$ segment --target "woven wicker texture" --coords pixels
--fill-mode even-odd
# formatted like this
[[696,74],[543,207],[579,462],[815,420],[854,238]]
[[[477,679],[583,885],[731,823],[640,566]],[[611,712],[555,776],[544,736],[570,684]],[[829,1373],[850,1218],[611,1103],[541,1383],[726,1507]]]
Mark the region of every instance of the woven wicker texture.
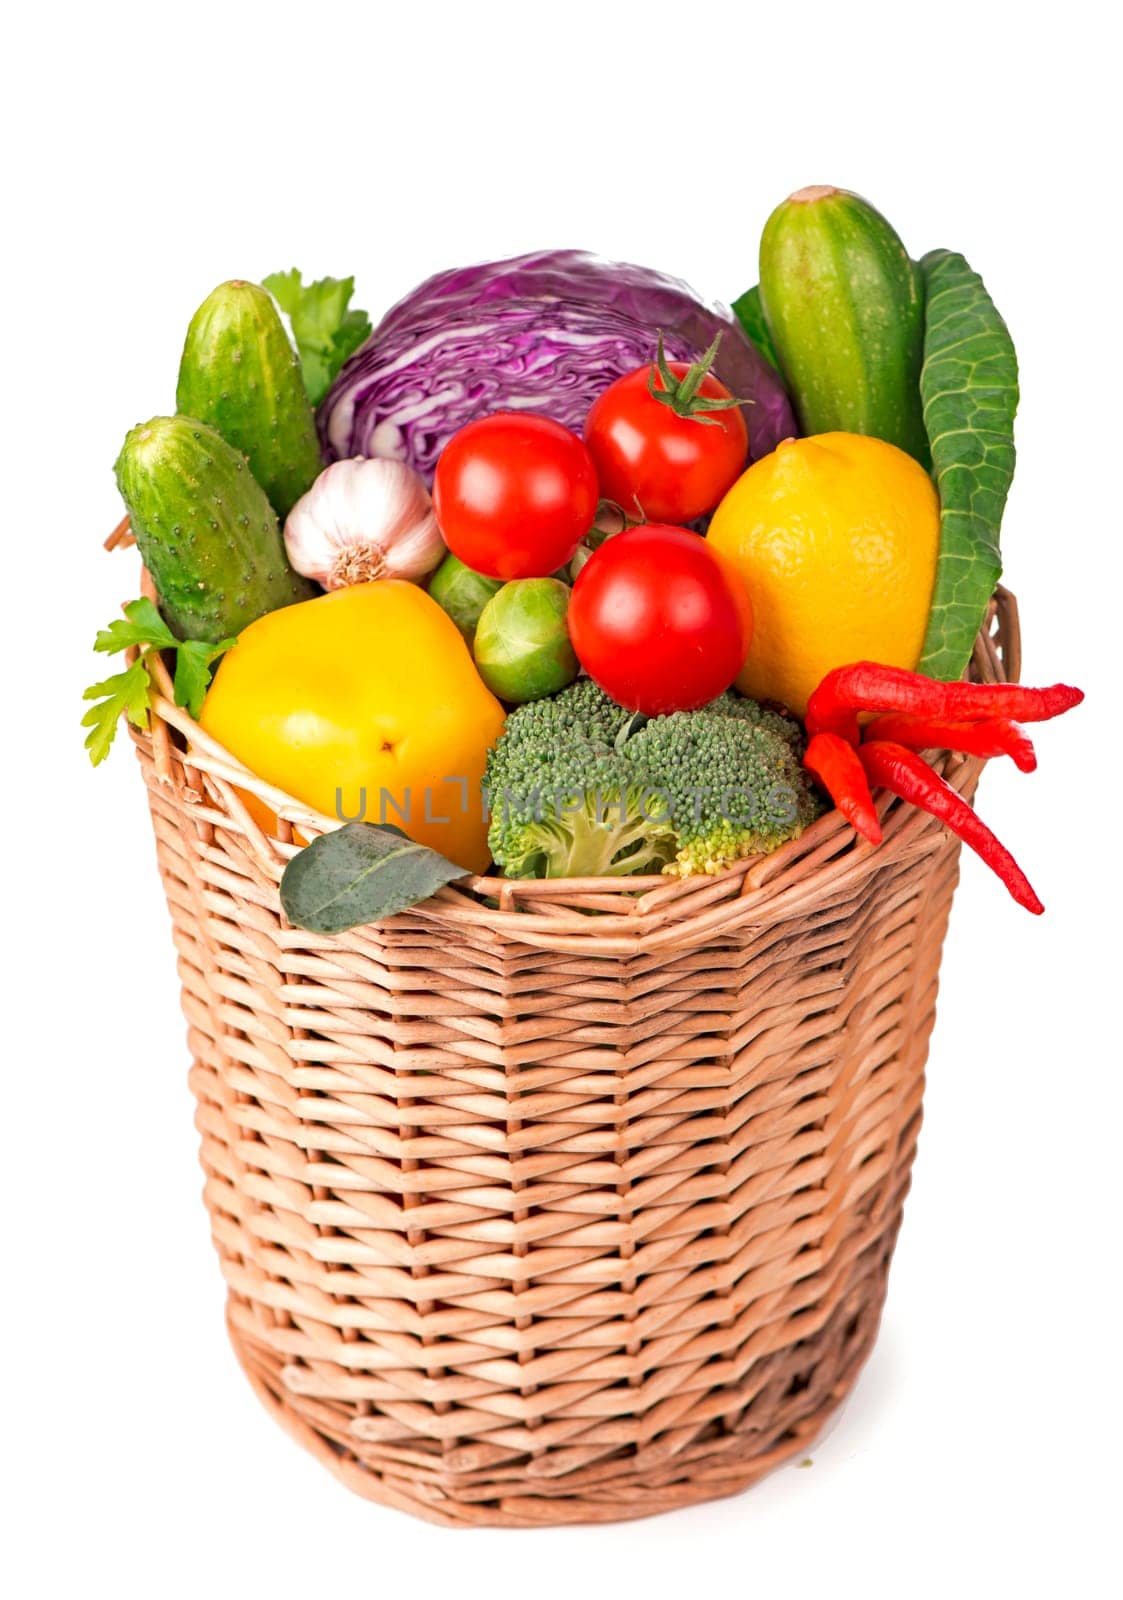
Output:
[[[871,851],[832,813],[776,855],[707,880],[520,883],[473,879],[388,922],[329,939],[288,927],[279,910],[276,881],[295,845],[263,836],[237,793],[250,790],[311,832],[318,819],[243,772],[166,698],[149,735],[137,737],[179,957],[212,1232],[228,1287],[229,1333],[255,1388],[286,1427],[359,1493],[450,1525],[527,1525],[630,1518],[737,1491],[809,1443],[851,1386],[875,1336],[915,1146],[941,946],[957,874],[958,846],[935,821],[894,801],[884,805],[885,844]],[[1018,674],[1017,622],[1011,598],[1001,594],[974,658],[980,678]],[[943,770],[969,796],[981,765],[955,758]]]

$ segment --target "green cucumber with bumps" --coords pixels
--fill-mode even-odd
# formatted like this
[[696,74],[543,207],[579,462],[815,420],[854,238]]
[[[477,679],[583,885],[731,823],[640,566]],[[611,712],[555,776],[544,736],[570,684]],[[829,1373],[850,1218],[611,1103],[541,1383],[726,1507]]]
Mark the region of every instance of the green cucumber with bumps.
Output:
[[238,279],[219,285],[198,308],[189,325],[179,371],[176,399],[178,413],[207,423],[245,455],[281,521],[323,468],[314,417],[302,379],[299,357],[290,342],[271,297],[262,287]]
[[774,210],[764,227],[760,248],[760,296],[765,322],[805,434],[845,431],[876,437],[897,445],[927,467],[930,460],[919,385],[924,335],[924,289],[921,275],[889,222],[860,196],[827,186],[815,186],[798,191]]
[[152,578],[162,614],[176,637],[217,643],[234,636],[263,614],[315,596],[317,587],[294,572],[287,559],[276,514],[242,454],[209,427],[191,417],[157,417],[130,430],[115,465],[116,478],[142,558]]

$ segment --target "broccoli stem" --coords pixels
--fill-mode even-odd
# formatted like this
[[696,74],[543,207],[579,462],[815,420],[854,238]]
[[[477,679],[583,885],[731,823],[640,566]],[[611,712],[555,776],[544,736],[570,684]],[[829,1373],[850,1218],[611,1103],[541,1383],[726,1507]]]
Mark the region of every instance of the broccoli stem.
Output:
[[[643,862],[658,874],[674,854],[675,842],[671,832],[653,832],[652,822],[625,802],[601,807],[601,816],[584,801],[578,809],[565,809],[559,818],[544,821],[541,826],[541,846],[546,862],[545,877],[593,877],[635,875],[639,862]],[[620,818],[621,807],[625,813],[624,820]],[[639,850],[629,849],[638,844]]]

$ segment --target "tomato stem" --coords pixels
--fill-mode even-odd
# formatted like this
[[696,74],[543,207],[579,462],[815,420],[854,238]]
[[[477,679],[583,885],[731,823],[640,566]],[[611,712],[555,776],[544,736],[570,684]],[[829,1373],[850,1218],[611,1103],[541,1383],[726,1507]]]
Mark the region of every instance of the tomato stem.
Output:
[[[704,414],[754,403],[731,397],[727,398],[703,396],[697,392],[711,371],[722,337],[719,332],[704,355],[688,367],[688,371],[679,378],[671,369],[666,359],[663,335],[659,332],[655,365],[649,371],[648,392],[658,402],[669,407],[678,416],[709,426],[719,425],[714,417]],[[656,388],[656,377],[662,382],[662,388]]]
[[595,550],[607,539],[632,527],[639,525],[646,520],[642,515],[635,517],[616,501],[602,498],[598,503],[594,521],[584,541],[590,550]]

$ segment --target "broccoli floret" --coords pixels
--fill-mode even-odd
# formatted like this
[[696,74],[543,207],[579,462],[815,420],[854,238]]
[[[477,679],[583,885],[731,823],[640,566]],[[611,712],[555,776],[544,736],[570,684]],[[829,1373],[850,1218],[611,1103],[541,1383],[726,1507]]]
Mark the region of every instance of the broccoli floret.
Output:
[[798,725],[739,696],[728,695],[700,710],[652,719],[628,741],[629,755],[649,773],[659,773],[674,819],[678,846],[674,859],[662,870],[681,876],[716,873],[747,857],[766,854],[800,834],[817,813],[817,802],[800,762]]
[[504,737],[507,742],[533,746],[545,758],[549,757],[552,740],[567,745],[577,742],[594,743],[610,749],[624,728],[635,720],[634,715],[612,700],[590,678],[582,677],[557,694],[522,705],[508,717]]
[[784,739],[801,760],[805,745],[804,731],[801,723],[792,713],[775,705],[763,704],[731,689],[720,696],[704,710],[737,718],[768,730]]
[[495,861],[512,877],[608,876],[660,872],[674,856],[677,846],[674,831],[658,813],[648,817],[642,778],[622,752],[636,718],[606,696],[590,679],[579,680],[557,695],[522,705],[509,715],[504,732],[489,753],[484,783],[490,815],[489,844]]
[[495,862],[513,877],[608,876],[664,872],[683,876],[716,872],[738,859],[768,851],[798,834],[815,813],[813,794],[800,762],[802,732],[797,721],[730,692],[700,711],[646,719],[622,709],[588,679],[581,679],[557,695],[516,708],[489,754],[484,783],[490,811],[489,843]]

